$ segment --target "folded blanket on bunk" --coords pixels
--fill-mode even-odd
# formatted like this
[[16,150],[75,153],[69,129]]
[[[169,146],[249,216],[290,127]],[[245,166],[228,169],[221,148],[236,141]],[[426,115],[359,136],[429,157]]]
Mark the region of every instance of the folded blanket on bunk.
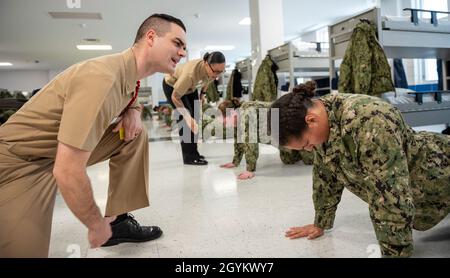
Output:
[[[395,92],[391,91],[383,93],[381,97],[386,100],[390,103],[395,105],[396,104],[406,104],[415,103],[416,101],[415,94],[410,94],[415,92],[415,91],[408,89],[399,88],[395,88]],[[436,102],[435,98],[433,94],[424,94],[423,97],[423,103]],[[442,102],[450,102],[450,93],[442,93]]]

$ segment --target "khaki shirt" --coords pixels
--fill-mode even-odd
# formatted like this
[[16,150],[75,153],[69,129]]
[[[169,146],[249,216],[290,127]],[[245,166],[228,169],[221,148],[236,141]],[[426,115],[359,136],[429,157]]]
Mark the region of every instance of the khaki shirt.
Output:
[[131,48],[121,53],[99,57],[78,63],[70,67],[53,79],[34,96],[0,128],[0,143],[5,144],[10,152],[28,160],[41,157],[50,158],[55,158],[58,141],[79,149],[92,152],[108,127],[132,99],[137,81],[137,71],[135,58]]
[[181,96],[195,91],[197,86],[201,86],[206,88],[208,84],[213,80],[209,78],[202,59],[196,59],[180,65],[176,69],[173,75],[169,74],[165,76],[165,82],[169,85],[174,88],[174,92]]

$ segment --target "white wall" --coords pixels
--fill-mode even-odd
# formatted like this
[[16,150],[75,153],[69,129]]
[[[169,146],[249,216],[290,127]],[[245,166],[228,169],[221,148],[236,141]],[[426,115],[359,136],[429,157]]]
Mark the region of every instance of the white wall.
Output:
[[[276,47],[284,43],[283,11],[283,5],[282,1],[264,0],[249,0],[250,15],[252,23],[250,28],[251,30],[251,47],[252,51],[251,56],[252,64],[252,68],[258,69],[268,50]],[[252,80],[254,81],[256,77],[257,71],[253,70],[252,73]]]
[[152,87],[152,97],[153,105],[158,105],[159,101],[166,101],[166,100],[162,87],[162,81],[164,77],[164,74],[160,73],[156,73],[156,74],[146,78],[146,86],[151,87]]
[[48,79],[51,80],[54,78],[60,73],[64,71],[64,69],[59,69],[61,70],[49,70],[48,73]]
[[[12,92],[17,90],[30,92],[36,89],[41,88],[64,70],[61,69],[59,70],[26,70],[4,71],[0,71],[0,87],[8,90]],[[153,103],[157,106],[159,101],[166,101],[162,88],[162,81],[165,75],[161,73],[157,73],[143,80],[143,86],[148,86],[152,87],[152,95]]]
[[17,70],[15,71],[0,71],[0,87],[8,90],[12,92],[17,90],[22,91],[26,91],[30,92],[34,90],[42,87],[49,82],[49,70]]
[[305,33],[301,35],[301,40],[304,42],[316,42],[317,40],[316,31],[310,31],[312,32]]

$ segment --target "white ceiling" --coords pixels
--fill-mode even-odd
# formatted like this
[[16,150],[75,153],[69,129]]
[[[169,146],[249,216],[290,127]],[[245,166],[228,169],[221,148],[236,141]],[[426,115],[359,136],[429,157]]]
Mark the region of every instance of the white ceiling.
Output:
[[[249,4],[247,0],[81,0],[81,8],[71,9],[67,7],[67,0],[0,0],[0,61],[12,62],[14,66],[0,68],[0,70],[23,69],[61,69],[79,61],[108,53],[121,51],[132,44],[137,29],[142,21],[152,13],[168,13],[183,20],[187,28],[188,47],[193,56],[198,55],[206,45],[235,45],[235,49],[231,51],[224,51],[228,61],[233,62],[241,57],[250,56],[250,26],[237,25],[242,18],[249,16]],[[372,1],[366,0],[272,0],[283,1],[285,38],[290,38],[313,28],[324,25],[368,8]],[[47,12],[100,12],[104,20],[52,19]],[[89,52],[76,50],[76,44],[83,43],[83,38],[98,38],[103,43],[112,45],[112,52],[98,51]],[[83,29],[82,24],[86,25]]]

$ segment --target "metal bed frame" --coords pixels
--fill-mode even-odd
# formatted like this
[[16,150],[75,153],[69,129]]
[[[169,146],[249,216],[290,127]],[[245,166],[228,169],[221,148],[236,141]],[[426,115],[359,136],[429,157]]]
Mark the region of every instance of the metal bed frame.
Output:
[[300,51],[294,44],[292,40],[280,46],[272,49],[267,52],[279,68],[278,73],[289,72],[290,81],[289,92],[295,86],[293,81],[295,77],[308,77],[310,78],[329,77],[329,56],[327,51],[323,51],[321,47],[321,43],[316,43],[317,47],[314,49],[307,51]]
[[[329,26],[329,31],[330,55],[329,59],[330,67],[330,76],[334,76],[336,62],[344,57],[345,51],[350,40],[354,27],[362,20],[369,20],[377,26],[378,39],[388,58],[435,58],[443,60],[443,70],[444,90],[448,90],[446,82],[448,80],[445,63],[445,60],[450,60],[450,25],[446,24],[440,24],[437,19],[436,13],[448,13],[434,11],[411,9],[404,9],[411,12],[411,17],[409,22],[405,21],[391,21],[381,16],[380,8],[373,8]],[[408,102],[389,101],[395,106],[399,108],[403,115],[406,122],[412,126],[416,126],[440,124],[448,124],[450,121],[450,91],[443,91],[439,92],[418,92],[410,93]],[[432,16],[430,22],[419,22],[417,12],[430,12]],[[427,101],[420,101],[426,95],[435,95],[434,98],[426,97]]]

